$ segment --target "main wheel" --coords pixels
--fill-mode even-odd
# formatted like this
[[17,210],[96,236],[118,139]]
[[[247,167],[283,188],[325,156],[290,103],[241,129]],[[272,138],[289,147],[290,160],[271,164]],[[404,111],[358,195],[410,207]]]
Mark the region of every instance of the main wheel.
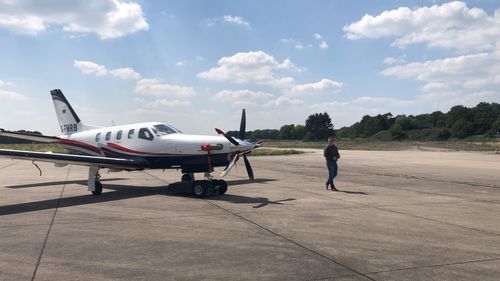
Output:
[[100,195],[102,192],[102,184],[98,181],[96,181],[95,184],[95,190],[93,191],[92,192],[93,195]]
[[206,195],[208,191],[208,187],[205,181],[195,181],[193,184],[192,188],[193,190],[193,194],[197,197],[201,198],[205,196],[207,196]]
[[227,182],[223,180],[218,180],[217,182],[218,188],[218,192],[220,195],[225,194],[228,188]]

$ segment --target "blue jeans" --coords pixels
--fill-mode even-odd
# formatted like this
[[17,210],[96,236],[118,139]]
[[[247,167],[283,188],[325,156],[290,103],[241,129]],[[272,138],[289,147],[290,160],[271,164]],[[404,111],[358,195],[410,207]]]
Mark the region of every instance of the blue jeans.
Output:
[[337,176],[338,169],[337,162],[332,160],[327,160],[326,163],[328,170],[329,173],[328,178],[326,184],[333,185],[334,178]]

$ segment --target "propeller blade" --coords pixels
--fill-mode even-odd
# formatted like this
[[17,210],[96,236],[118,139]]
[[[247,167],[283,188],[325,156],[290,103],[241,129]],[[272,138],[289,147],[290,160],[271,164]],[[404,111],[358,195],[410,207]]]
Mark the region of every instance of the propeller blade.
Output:
[[225,133],[221,130],[217,128],[215,128],[216,132],[219,134],[221,134],[233,144],[236,146],[239,146],[239,143],[233,138]]
[[248,175],[251,180],[255,179],[254,178],[254,176],[252,168],[249,161],[248,160],[246,155],[243,155],[244,161]]
[[237,153],[228,166],[224,169],[221,175],[221,177],[222,177],[226,176],[235,165],[239,158],[239,156]]
[[242,112],[240,127],[239,136],[238,134],[239,139],[243,140],[245,139],[246,121],[246,116],[245,109],[243,109]]

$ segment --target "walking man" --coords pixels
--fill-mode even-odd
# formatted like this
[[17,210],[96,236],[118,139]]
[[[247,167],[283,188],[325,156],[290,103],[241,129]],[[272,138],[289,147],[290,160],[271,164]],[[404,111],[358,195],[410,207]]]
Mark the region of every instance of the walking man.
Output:
[[335,137],[332,136],[328,137],[328,144],[325,146],[324,151],[324,157],[325,157],[329,175],[328,174],[328,179],[325,185],[325,186],[328,191],[328,186],[330,186],[332,191],[338,191],[335,186],[334,183],[334,179],[337,175],[338,168],[337,163],[337,161],[340,157],[340,153],[339,155],[338,149],[334,143],[334,138]]

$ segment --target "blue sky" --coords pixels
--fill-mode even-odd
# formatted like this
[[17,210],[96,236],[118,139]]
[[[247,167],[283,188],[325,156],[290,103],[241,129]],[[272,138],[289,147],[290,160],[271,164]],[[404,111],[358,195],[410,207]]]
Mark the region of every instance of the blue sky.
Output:
[[212,128],[237,129],[242,107],[247,109],[247,129],[279,128],[283,124],[302,124],[309,114],[328,111],[336,128],[354,123],[364,115],[391,112],[395,114],[419,114],[437,110],[446,111],[453,105],[475,106],[479,101],[500,102],[500,4],[496,1],[188,1],[50,0],[0,1],[0,128],[38,130],[48,134],[58,134],[57,121],[49,95],[50,89],[61,88],[85,123],[104,126],[144,121],[159,121],[171,124],[188,133],[216,134]]

